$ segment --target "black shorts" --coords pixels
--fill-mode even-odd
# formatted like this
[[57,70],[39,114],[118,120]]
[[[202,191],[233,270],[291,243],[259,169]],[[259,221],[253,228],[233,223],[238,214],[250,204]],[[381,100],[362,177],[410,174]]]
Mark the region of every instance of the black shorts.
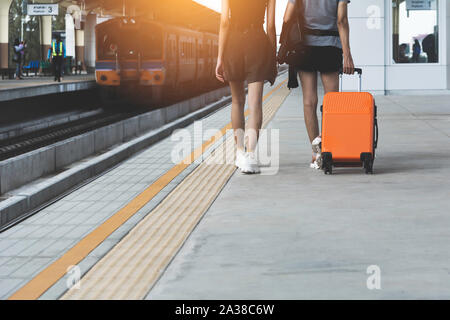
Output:
[[248,83],[264,81],[267,80],[273,85],[277,74],[276,61],[276,56],[268,37],[262,26],[259,28],[250,29],[244,32],[232,29],[227,40],[224,53],[224,63],[225,79],[228,81],[248,81]]
[[334,72],[338,72],[343,66],[343,56],[342,49],[332,46],[306,46],[303,51],[296,67],[298,71],[315,72],[327,73]]

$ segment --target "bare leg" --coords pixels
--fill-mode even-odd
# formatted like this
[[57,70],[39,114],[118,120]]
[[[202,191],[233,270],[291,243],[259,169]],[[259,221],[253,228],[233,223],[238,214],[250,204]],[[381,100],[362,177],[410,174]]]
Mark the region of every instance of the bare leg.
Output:
[[331,72],[333,73],[329,73],[321,74],[321,78],[323,85],[325,93],[325,94],[331,92],[338,92],[339,90],[339,73],[337,72]]
[[249,106],[250,114],[248,124],[248,131],[246,135],[248,137],[247,146],[247,152],[254,152],[257,146],[260,131],[262,124],[263,117],[262,110],[263,90],[264,82],[255,82],[248,85],[249,89],[248,100],[249,98]]
[[317,137],[319,136],[319,127],[317,113],[318,96],[317,91],[317,73],[313,72],[304,72],[299,72],[303,94],[304,115],[306,127],[310,141],[311,142]]
[[245,121],[244,113],[245,103],[245,91],[243,82],[230,82],[230,86],[232,95],[232,112],[231,116],[232,120],[232,124],[234,131],[236,145],[238,149],[244,150],[244,143]]

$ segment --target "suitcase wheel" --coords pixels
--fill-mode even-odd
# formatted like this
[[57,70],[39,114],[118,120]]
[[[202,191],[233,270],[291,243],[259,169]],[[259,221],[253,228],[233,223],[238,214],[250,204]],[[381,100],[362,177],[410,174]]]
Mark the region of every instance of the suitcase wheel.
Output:
[[373,162],[371,162],[365,165],[365,173],[368,174],[373,174]]
[[363,166],[366,174],[373,174],[373,166],[374,160],[372,154],[368,153],[364,153],[362,154],[361,155],[361,161],[363,162]]
[[325,174],[332,174],[333,161],[332,160],[332,154],[328,152],[326,152],[322,154],[323,163],[322,166],[323,169]]

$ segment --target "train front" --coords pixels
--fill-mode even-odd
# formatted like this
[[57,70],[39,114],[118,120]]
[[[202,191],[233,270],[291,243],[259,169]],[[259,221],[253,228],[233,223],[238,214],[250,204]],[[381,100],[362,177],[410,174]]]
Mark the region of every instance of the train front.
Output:
[[125,86],[129,87],[144,86],[161,87],[164,85],[165,75],[163,45],[163,31],[160,24],[150,21],[128,17],[112,19],[96,26],[97,44],[96,77],[97,83],[101,86],[116,87],[121,87]]

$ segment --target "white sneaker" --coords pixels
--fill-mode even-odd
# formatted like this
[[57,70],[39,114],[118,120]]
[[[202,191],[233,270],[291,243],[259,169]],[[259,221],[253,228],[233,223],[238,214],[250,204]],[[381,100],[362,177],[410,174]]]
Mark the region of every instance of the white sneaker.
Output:
[[322,153],[321,152],[321,137],[319,137],[321,136],[317,137],[313,140],[312,145],[313,153],[318,154]]
[[260,173],[260,170],[256,156],[257,155],[253,152],[247,152],[244,157],[244,161],[242,161],[241,172],[247,174],[255,174]]
[[312,163],[308,166],[312,169],[314,169],[318,170],[322,169],[322,158],[320,154],[318,155],[316,155],[316,160],[313,161],[315,162],[310,162]]
[[243,163],[245,159],[245,151],[244,151],[241,149],[237,149],[236,153],[236,157],[235,166],[240,169],[242,168]]
[[321,137],[319,136],[314,139],[312,143],[313,156],[315,157],[315,161],[311,163],[310,167],[314,169],[321,169],[322,167],[321,147]]

